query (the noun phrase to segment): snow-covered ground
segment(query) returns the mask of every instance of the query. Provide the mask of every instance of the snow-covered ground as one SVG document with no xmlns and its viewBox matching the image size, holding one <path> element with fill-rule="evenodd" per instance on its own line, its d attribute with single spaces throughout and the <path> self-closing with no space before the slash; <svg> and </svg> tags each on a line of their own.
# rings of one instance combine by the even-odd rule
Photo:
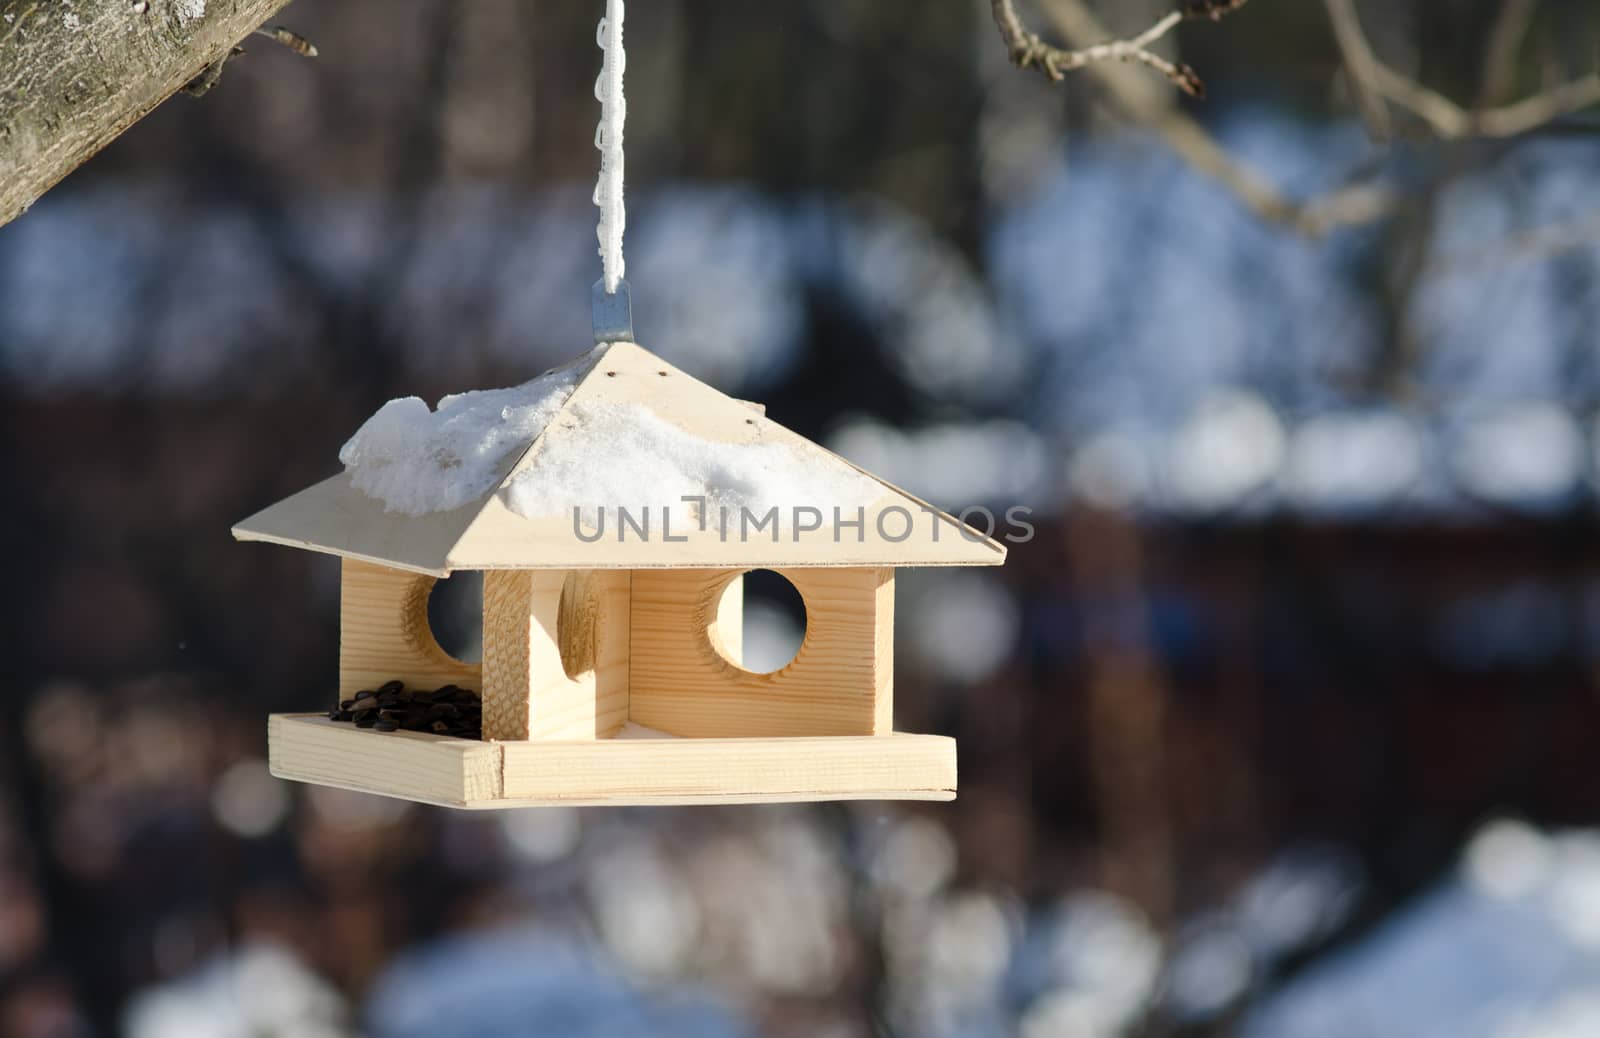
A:
<svg viewBox="0 0 1600 1038">
<path fill-rule="evenodd" d="M 1467 847 L 1457 872 L 1348 949 L 1311 969 L 1253 1014 L 1243 1032 L 1246 1038 L 1576 1038 L 1600 1035 L 1600 832 L 1586 830 L 1546 834 L 1518 822 L 1502 821 L 1483 827 Z"/>
</svg>

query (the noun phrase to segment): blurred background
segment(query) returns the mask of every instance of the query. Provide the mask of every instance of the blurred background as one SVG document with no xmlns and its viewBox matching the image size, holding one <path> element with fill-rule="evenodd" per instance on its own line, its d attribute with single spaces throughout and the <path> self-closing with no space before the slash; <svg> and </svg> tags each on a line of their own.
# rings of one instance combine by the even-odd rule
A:
<svg viewBox="0 0 1600 1038">
<path fill-rule="evenodd" d="M 1562 1038 L 1600 1034 L 1600 554 L 1594 534 L 1600 372 L 1600 113 L 1574 102 L 1517 123 L 1429 118 L 1348 71 L 1362 55 L 1329 21 L 1349 5 L 1257 0 L 1219 22 L 1191 21 L 1161 43 L 1207 80 L 1208 99 L 1187 99 L 1145 68 L 1075 72 L 1059 83 L 1013 66 L 982 0 L 814 0 L 776 5 L 653 0 L 629 8 L 628 259 L 639 338 L 670 361 L 944 508 L 1029 506 L 1038 532 L 1000 571 L 910 571 L 899 580 L 897 727 L 959 737 L 962 792 L 954 803 L 458 812 L 274 781 L 265 770 L 265 714 L 327 706 L 336 670 L 337 562 L 229 539 L 230 523 L 336 470 L 338 447 L 385 399 L 518 383 L 588 348 L 598 2 L 302 0 L 280 18 L 321 49 L 315 62 L 255 39 L 203 99 L 174 98 L 0 233 L 0 529 L 11 546 L 0 761 L 0 1032 L 27 1036 L 536 1035 L 1394 1038 Z M 1359 5 L 1359 30 L 1388 71 L 1468 109 L 1505 104 L 1595 75 L 1600 10 L 1586 0 L 1400 0 Z M 752 651 L 796 638 L 804 615 L 755 586 L 747 616 Z M 1042 0 L 1019 13 L 1052 41 L 1095 17 L 1077 0 Z M 470 591 L 441 584 L 438 623 L 470 655 Z M 1169 8 L 1125 0 L 1098 11 L 1114 34 L 1138 33 Z"/>
</svg>

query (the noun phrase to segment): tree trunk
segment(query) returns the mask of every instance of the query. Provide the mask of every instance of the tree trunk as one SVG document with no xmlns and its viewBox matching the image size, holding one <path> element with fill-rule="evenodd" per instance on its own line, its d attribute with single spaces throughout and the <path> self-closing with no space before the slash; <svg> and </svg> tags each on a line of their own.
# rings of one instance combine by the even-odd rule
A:
<svg viewBox="0 0 1600 1038">
<path fill-rule="evenodd" d="M 241 41 L 290 0 L 0 0 L 0 225 L 24 212 L 39 196 Z"/>
</svg>

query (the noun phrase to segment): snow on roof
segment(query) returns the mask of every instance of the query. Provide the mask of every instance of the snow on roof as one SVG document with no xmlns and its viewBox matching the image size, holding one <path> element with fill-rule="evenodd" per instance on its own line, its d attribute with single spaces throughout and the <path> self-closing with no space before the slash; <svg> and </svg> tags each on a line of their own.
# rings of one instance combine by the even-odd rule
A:
<svg viewBox="0 0 1600 1038">
<path fill-rule="evenodd" d="M 537 467 L 520 471 L 506 483 L 506 501 L 511 510 L 524 518 L 565 517 L 578 502 L 586 528 L 598 529 L 600 507 L 608 502 L 639 502 L 661 506 L 705 498 L 711 515 L 748 510 L 759 515 L 778 507 L 782 529 L 784 514 L 796 505 L 828 510 L 836 506 L 850 511 L 871 505 L 882 493 L 882 483 L 851 468 L 814 466 L 811 455 L 792 444 L 780 442 L 746 443 L 709 440 L 665 419 L 639 403 L 574 402 L 561 416 L 562 425 L 579 435 L 556 435 L 539 449 Z"/>
<path fill-rule="evenodd" d="M 356 490 L 383 502 L 386 510 L 412 516 L 450 511 L 486 495 L 504 476 L 507 457 L 520 453 L 539 436 L 591 368 L 599 351 L 593 350 L 574 361 L 517 387 L 455 394 L 442 398 L 434 410 L 416 396 L 390 400 L 367 420 L 338 454 Z"/>
<path fill-rule="evenodd" d="M 1004 561 L 1005 548 L 767 418 L 745 403 L 723 395 L 632 343 L 613 343 L 519 387 L 447 396 L 432 412 L 417 397 L 391 401 L 370 418 L 340 452 L 347 470 L 246 519 L 232 531 L 238 539 L 274 542 L 438 574 L 458 569 L 919 565 L 996 565 Z"/>
</svg>

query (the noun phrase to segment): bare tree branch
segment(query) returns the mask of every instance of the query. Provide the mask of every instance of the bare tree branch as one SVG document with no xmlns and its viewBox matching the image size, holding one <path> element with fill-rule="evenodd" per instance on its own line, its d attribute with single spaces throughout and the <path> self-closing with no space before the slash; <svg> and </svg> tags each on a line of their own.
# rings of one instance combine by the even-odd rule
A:
<svg viewBox="0 0 1600 1038">
<path fill-rule="evenodd" d="M 1572 252 L 1600 245 L 1600 210 L 1584 216 L 1515 233 L 1488 246 L 1457 251 L 1437 258 L 1429 271 L 1429 276 L 1441 276 L 1461 272 L 1489 270 L 1516 263 L 1550 259 Z"/>
<path fill-rule="evenodd" d="M 1186 17 L 1218 17 L 1242 5 L 1195 3 L 1162 19 L 1139 36 L 1111 44 L 1090 44 L 1112 36 L 1083 0 L 1037 0 L 1053 31 L 1075 49 L 1058 49 L 1045 44 L 1021 25 L 1010 0 L 992 0 L 995 19 L 1015 63 L 1022 67 L 1041 67 L 1053 81 L 1068 69 L 1082 69 L 1105 89 L 1110 100 L 1125 116 L 1154 130 L 1191 168 L 1218 181 L 1259 217 L 1307 235 L 1320 235 L 1342 227 L 1366 225 L 1391 217 L 1407 196 L 1370 178 L 1351 182 L 1312 198 L 1293 200 L 1248 165 L 1229 155 L 1203 126 L 1170 104 L 1165 95 L 1112 61 L 1127 47 L 1146 47 Z M 1468 111 L 1441 95 L 1402 76 L 1377 58 L 1361 29 L 1350 0 L 1325 0 L 1358 97 L 1367 95 L 1374 109 L 1368 125 L 1387 126 L 1390 104 L 1396 104 L 1424 118 L 1441 138 L 1515 137 L 1540 129 L 1558 117 L 1600 101 L 1600 75 L 1592 74 L 1516 103 Z M 1526 21 L 1526 12 L 1503 12 L 1498 32 L 1515 34 Z M 1508 0 L 1509 7 L 1521 8 L 1527 0 Z M 1491 40 L 1491 49 L 1510 46 Z"/>
<path fill-rule="evenodd" d="M 1341 17 L 1334 15 L 1330 1 L 1330 16 L 1336 40 L 1345 64 L 1353 98 L 1371 137 L 1379 141 L 1386 141 L 1390 136 L 1391 122 L 1386 100 L 1375 84 L 1379 74 L 1376 57 L 1353 17 Z"/>
<path fill-rule="evenodd" d="M 1454 139 L 1469 137 L 1509 137 L 1528 132 L 1552 120 L 1600 102 L 1600 73 L 1593 72 L 1557 87 L 1510 104 L 1470 110 L 1394 70 L 1377 57 L 1363 31 L 1352 0 L 1324 0 L 1351 77 L 1362 82 L 1362 90 L 1374 93 L 1420 118 L 1441 138 Z"/>
<path fill-rule="evenodd" d="M 196 98 L 204 97 L 220 80 L 224 65 L 231 57 L 244 53 L 246 49 L 241 45 L 236 45 L 225 55 L 207 66 L 193 79 L 180 89 L 187 95 Z M 251 34 L 268 38 L 305 57 L 314 58 L 318 56 L 318 49 L 307 39 L 282 26 L 259 27 Z"/>
<path fill-rule="evenodd" d="M 1095 63 L 1085 67 L 1085 73 L 1100 83 L 1122 114 L 1153 129 L 1192 168 L 1219 181 L 1259 217 L 1314 236 L 1344 226 L 1365 224 L 1379 219 L 1391 212 L 1395 198 L 1385 186 L 1367 183 L 1346 186 L 1306 203 L 1289 199 L 1255 170 L 1231 157 L 1199 123 L 1169 104 L 1161 91 L 1151 89 L 1148 81 L 1114 64 Z M 1041 9 L 1054 31 L 1070 43 L 1107 37 L 1108 31 L 1081 0 L 1042 0 Z"/>
<path fill-rule="evenodd" d="M 1352 0 L 1325 0 L 1325 6 L 1348 72 L 1362 96 L 1397 104 L 1426 121 L 1444 136 L 1456 136 L 1439 128 L 1453 126 L 1461 114 L 1460 109 L 1445 97 L 1408 79 L 1391 69 L 1378 58 L 1362 28 Z"/>
<path fill-rule="evenodd" d="M 1491 137 L 1509 137 L 1529 132 L 1556 118 L 1587 108 L 1600 102 L 1600 73 L 1590 73 L 1582 77 L 1517 102 L 1468 114 L 1468 131 Z"/>
<path fill-rule="evenodd" d="M 319 56 L 318 48 L 310 41 L 303 36 L 283 26 L 262 26 L 254 30 L 253 35 L 260 36 L 270 39 L 304 57 L 314 58 Z"/>
<path fill-rule="evenodd" d="M 220 0 L 208 4 L 161 0 L 79 0 L 70 6 L 51 0 L 0 0 L 0 225 L 18 216 L 50 187 L 160 103 L 231 52 L 233 47 L 289 1 L 285 0 Z"/>
<path fill-rule="evenodd" d="M 1488 33 L 1484 59 L 1484 70 L 1478 100 L 1479 108 L 1504 103 L 1512 88 L 1518 52 L 1527 33 L 1538 0 L 1504 0 Z"/>
<path fill-rule="evenodd" d="M 1143 64 L 1164 76 L 1181 90 L 1192 96 L 1204 96 L 1205 86 L 1197 73 L 1188 65 L 1163 58 L 1147 49 L 1183 21 L 1195 19 L 1217 20 L 1244 5 L 1247 0 L 1190 0 L 1179 9 L 1169 13 L 1143 32 L 1126 40 L 1113 40 L 1070 50 L 1048 44 L 1025 28 L 1014 7 L 1014 0 L 991 0 L 994 19 L 1013 62 L 1020 68 L 1037 68 L 1052 81 L 1060 81 L 1066 72 L 1080 69 L 1099 62 L 1117 61 Z"/>
</svg>

